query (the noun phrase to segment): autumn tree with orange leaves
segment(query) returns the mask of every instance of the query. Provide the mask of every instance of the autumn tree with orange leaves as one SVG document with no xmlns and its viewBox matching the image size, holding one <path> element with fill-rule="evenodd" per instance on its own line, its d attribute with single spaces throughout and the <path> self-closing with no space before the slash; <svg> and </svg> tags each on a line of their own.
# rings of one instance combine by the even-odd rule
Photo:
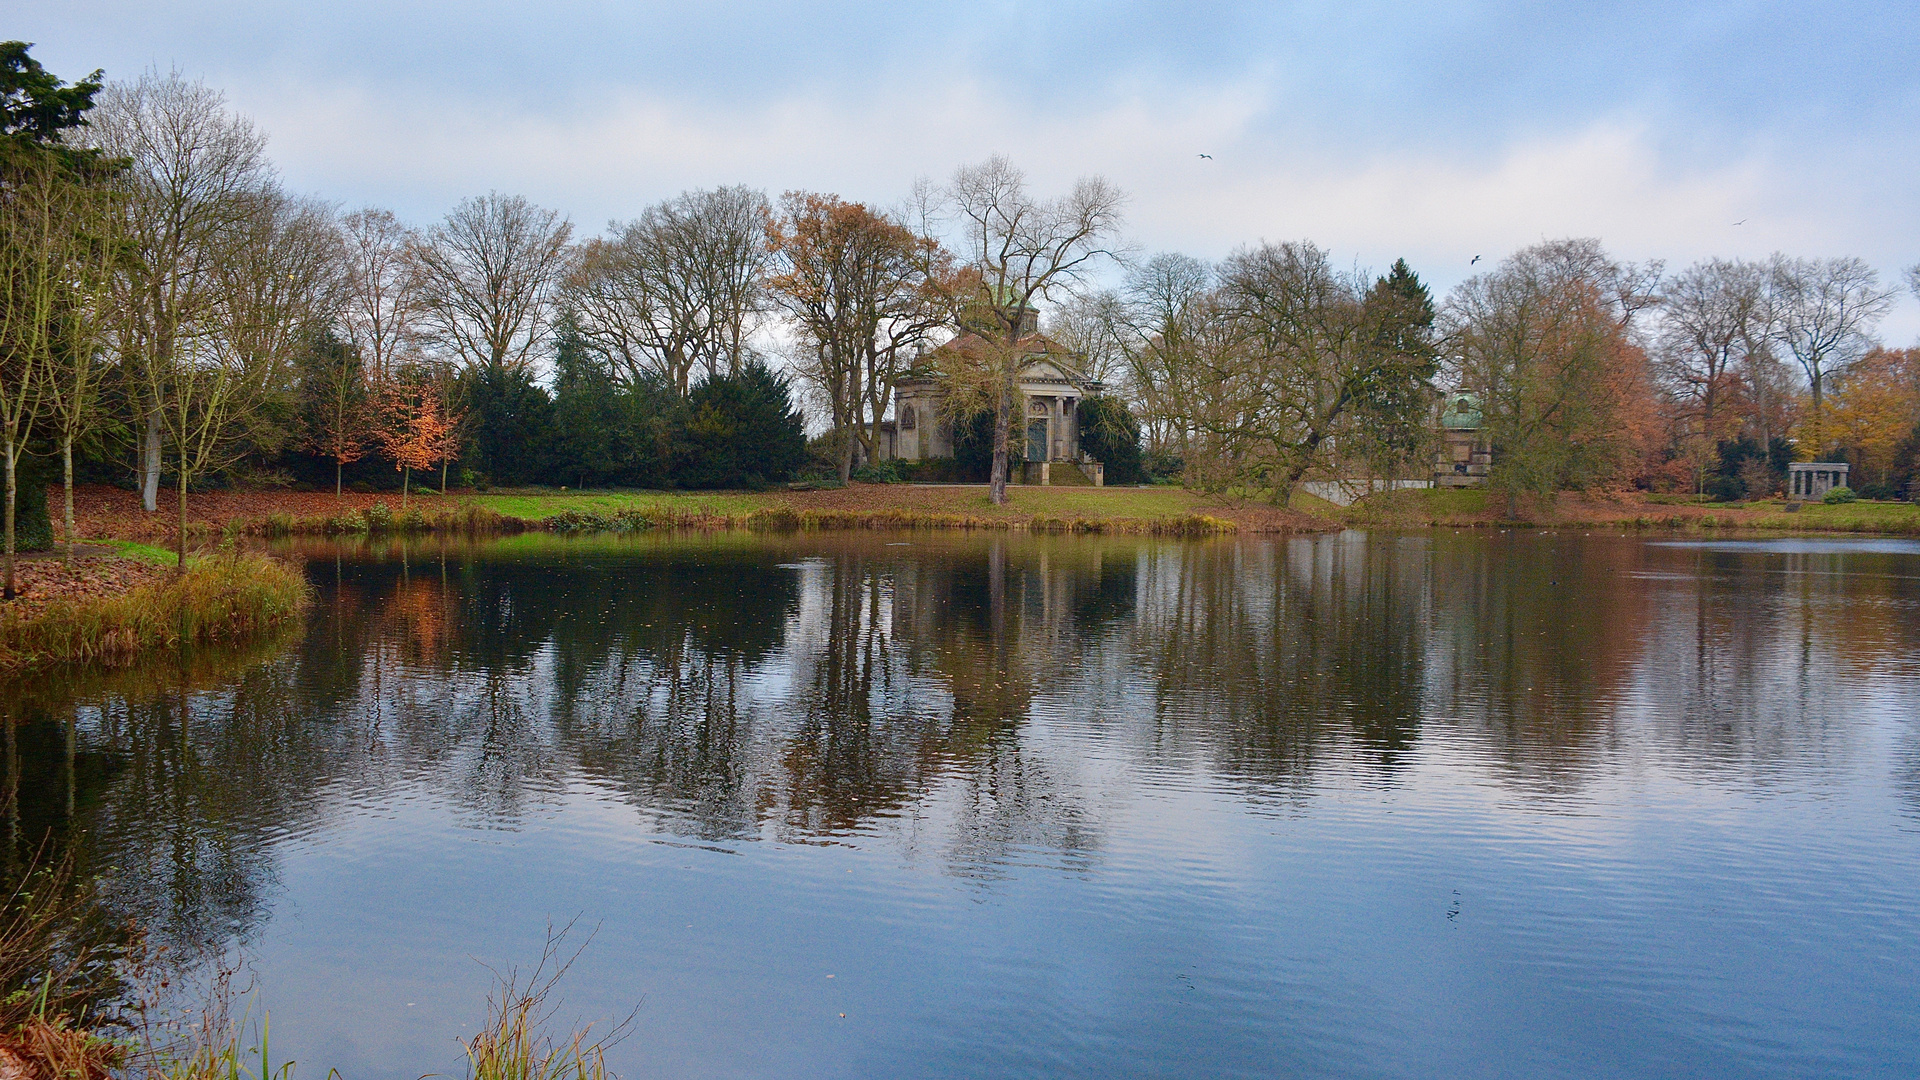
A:
<svg viewBox="0 0 1920 1080">
<path fill-rule="evenodd" d="M 403 509 L 407 504 L 412 470 L 429 470 L 450 460 L 457 455 L 457 435 L 461 417 L 446 408 L 434 383 L 423 382 L 393 382 L 383 385 L 379 397 L 379 409 L 382 421 L 376 432 L 382 451 L 403 474 Z"/>
<path fill-rule="evenodd" d="M 1558 490 L 1633 480 L 1647 468 L 1659 445 L 1662 419 L 1648 356 L 1635 340 L 1635 318 L 1653 302 L 1659 266 L 1638 267 L 1613 261 L 1593 240 L 1564 240 L 1537 245 L 1513 255 L 1494 270 L 1461 283 L 1449 300 L 1446 316 L 1452 378 L 1479 396 L 1496 455 L 1492 485 L 1506 494 L 1511 507 L 1520 493 L 1549 496 Z"/>
<path fill-rule="evenodd" d="M 768 225 L 768 243 L 781 262 L 770 283 L 775 300 L 793 317 L 800 338 L 802 376 L 817 385 L 828 404 L 833 429 L 844 433 L 837 470 L 842 483 L 850 477 L 857 443 L 870 461 L 875 459 L 879 427 L 894 380 L 901 374 L 910 356 L 948 321 L 943 288 L 952 261 L 940 245 L 865 205 L 845 202 L 830 194 L 790 192 L 781 201 L 780 213 Z"/>
<path fill-rule="evenodd" d="M 1834 384 L 1827 421 L 1828 432 L 1846 451 L 1857 472 L 1851 479 L 1855 486 L 1885 482 L 1906 463 L 1897 460 L 1901 446 L 1920 428 L 1920 348 L 1873 350 L 1849 368 Z"/>
</svg>

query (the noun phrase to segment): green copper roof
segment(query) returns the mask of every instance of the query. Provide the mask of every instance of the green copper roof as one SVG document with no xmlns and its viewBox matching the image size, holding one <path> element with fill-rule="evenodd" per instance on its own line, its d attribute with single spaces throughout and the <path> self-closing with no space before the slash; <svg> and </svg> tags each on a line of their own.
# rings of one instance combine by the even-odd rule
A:
<svg viewBox="0 0 1920 1080">
<path fill-rule="evenodd" d="M 1481 426 L 1483 418 L 1479 400 L 1475 395 L 1462 392 L 1451 395 L 1441 417 L 1441 427 L 1450 430 L 1474 430 Z"/>
</svg>

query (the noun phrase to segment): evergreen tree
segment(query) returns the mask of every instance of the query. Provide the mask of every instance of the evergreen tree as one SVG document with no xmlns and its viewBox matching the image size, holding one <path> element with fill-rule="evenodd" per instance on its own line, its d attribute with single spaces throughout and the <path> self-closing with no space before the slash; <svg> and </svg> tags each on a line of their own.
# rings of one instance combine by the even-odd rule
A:
<svg viewBox="0 0 1920 1080">
<path fill-rule="evenodd" d="M 1436 311 L 1430 292 L 1403 259 L 1397 259 L 1386 276 L 1378 278 L 1363 302 L 1372 330 L 1373 359 L 1356 385 L 1356 413 L 1362 418 L 1348 447 L 1370 463 L 1376 472 L 1392 475 L 1420 455 L 1430 434 L 1428 421 L 1432 380 L 1438 369 L 1438 353 L 1433 334 Z"/>
<path fill-rule="evenodd" d="M 581 487 L 614 485 L 625 481 L 621 448 L 629 417 L 608 363 L 582 340 L 570 317 L 562 316 L 556 335 L 554 398 L 553 412 L 555 421 L 554 470 L 561 482 Z"/>
<path fill-rule="evenodd" d="M 491 363 L 462 375 L 464 395 L 471 421 L 470 434 L 461 460 L 484 474 L 491 483 L 503 485 L 543 484 L 551 478 L 557 431 L 553 400 L 526 370 Z"/>
<path fill-rule="evenodd" d="M 99 163 L 97 151 L 65 145 L 62 135 L 86 123 L 85 113 L 94 107 L 93 97 L 101 90 L 103 73 L 100 69 L 70 86 L 44 69 L 40 63 L 29 56 L 30 43 L 19 41 L 0 42 L 0 168 L 11 168 L 43 161 L 50 156 L 67 169 L 86 173 Z"/>
<path fill-rule="evenodd" d="M 1080 399 L 1076 410 L 1080 448 L 1103 465 L 1104 482 L 1112 484 L 1134 484 L 1144 480 L 1140 442 L 1140 426 L 1124 403 L 1115 397 L 1103 394 Z"/>
<path fill-rule="evenodd" d="M 792 406 L 789 382 L 757 361 L 747 364 L 738 375 L 715 374 L 689 393 L 676 446 L 678 467 L 674 479 L 678 486 L 697 489 L 758 488 L 790 479 L 804 463 L 806 451 L 803 419 Z"/>
<path fill-rule="evenodd" d="M 984 409 L 955 420 L 953 424 L 953 444 L 955 474 L 960 483 L 983 483 L 988 481 L 991 471 L 993 452 L 995 414 L 992 409 Z"/>
</svg>

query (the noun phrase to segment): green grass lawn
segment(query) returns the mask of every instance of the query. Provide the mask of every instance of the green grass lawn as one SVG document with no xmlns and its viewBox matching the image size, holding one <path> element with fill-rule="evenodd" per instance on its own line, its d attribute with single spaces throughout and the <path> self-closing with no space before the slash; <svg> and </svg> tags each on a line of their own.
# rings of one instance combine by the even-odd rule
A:
<svg viewBox="0 0 1920 1080">
<path fill-rule="evenodd" d="M 719 515 L 740 516 L 769 505 L 774 493 L 697 493 L 588 490 L 584 491 L 491 493 L 452 497 L 476 504 L 504 515 L 530 520 L 538 520 L 569 511 L 596 512 L 608 515 L 623 510 L 647 510 L 670 509 L 678 513 L 691 514 L 703 511 Z"/>
<path fill-rule="evenodd" d="M 83 540 L 78 543 L 112 547 L 119 556 L 170 567 L 175 566 L 178 560 L 175 550 L 134 541 L 103 539 L 101 540 Z"/>
<path fill-rule="evenodd" d="M 1799 512 L 1787 513 L 1782 508 L 1766 514 L 1754 522 L 1755 527 L 1788 530 L 1816 530 L 1920 534 L 1920 506 L 1913 503 L 1857 501 L 1839 504 L 1806 503 Z"/>
<path fill-rule="evenodd" d="M 738 518 L 769 507 L 875 510 L 897 509 L 991 517 L 1025 518 L 1031 516 L 1161 519 L 1191 515 L 1204 500 L 1193 493 L 1175 487 L 1121 488 L 1009 486 L 1007 505 L 997 507 L 990 503 L 985 486 L 861 485 L 845 489 L 811 492 L 790 491 L 690 493 L 647 491 L 509 492 L 468 495 L 456 497 L 499 513 L 534 521 L 571 511 L 611 514 L 624 510 L 669 511 L 679 515 L 712 514 Z"/>
</svg>

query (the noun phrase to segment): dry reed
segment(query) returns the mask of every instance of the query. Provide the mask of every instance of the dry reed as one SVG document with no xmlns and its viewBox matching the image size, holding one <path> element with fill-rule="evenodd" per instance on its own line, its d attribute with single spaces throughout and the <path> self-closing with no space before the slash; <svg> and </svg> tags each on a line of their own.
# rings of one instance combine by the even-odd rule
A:
<svg viewBox="0 0 1920 1080">
<path fill-rule="evenodd" d="M 305 610 L 310 589 L 300 572 L 282 561 L 258 554 L 226 552 L 191 562 L 184 573 L 119 596 L 50 604 L 29 617 L 11 611 L 0 613 L 0 672 L 13 672 L 57 663 L 76 662 L 120 666 L 149 651 L 186 645 L 238 643 L 290 623 Z"/>
</svg>

